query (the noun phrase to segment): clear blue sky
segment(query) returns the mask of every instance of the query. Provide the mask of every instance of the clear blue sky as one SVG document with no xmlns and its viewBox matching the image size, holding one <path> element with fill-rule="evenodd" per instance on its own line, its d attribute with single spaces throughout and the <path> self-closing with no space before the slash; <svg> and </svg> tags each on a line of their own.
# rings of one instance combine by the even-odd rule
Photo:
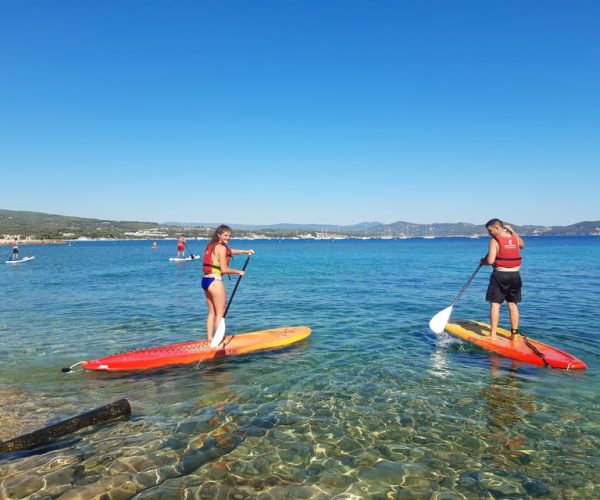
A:
<svg viewBox="0 0 600 500">
<path fill-rule="evenodd" d="M 600 1 L 415 1 L 293 0 L 199 1 L 108 0 L 94 1 L 0 0 L 0 155 L 2 208 L 101 218 L 158 221 L 199 221 L 266 224 L 279 222 L 349 224 L 365 221 L 482 222 L 496 216 L 518 224 L 566 224 L 600 218 Z"/>
</svg>

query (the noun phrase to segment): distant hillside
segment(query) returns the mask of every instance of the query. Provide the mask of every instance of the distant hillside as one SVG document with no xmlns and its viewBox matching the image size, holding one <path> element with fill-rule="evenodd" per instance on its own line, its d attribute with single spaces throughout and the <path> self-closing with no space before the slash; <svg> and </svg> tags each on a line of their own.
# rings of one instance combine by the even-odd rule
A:
<svg viewBox="0 0 600 500">
<path fill-rule="evenodd" d="M 348 226 L 336 225 L 317 223 L 300 224 L 288 223 L 282 223 L 265 225 L 255 224 L 240 224 L 232 223 L 228 224 L 233 230 L 253 231 L 257 230 L 276 231 L 294 231 L 298 230 L 305 231 L 343 231 L 348 233 L 355 231 L 359 232 L 381 226 L 382 222 L 366 222 Z M 172 226 L 201 227 L 208 227 L 215 228 L 222 223 L 200 222 L 165 222 L 164 224 Z"/>
<path fill-rule="evenodd" d="M 118 239 L 133 238 L 155 238 L 175 237 L 182 231 L 182 227 L 171 227 L 152 222 L 126 221 L 117 221 L 66 216 L 25 211 L 15 211 L 0 209 L 0 235 L 18 235 L 22 238 L 31 237 L 35 239 L 76 239 L 81 237 Z M 197 234 L 201 236 L 208 234 L 209 230 L 205 228 L 197 228 L 193 231 L 189 231 L 188 235 Z"/>
<path fill-rule="evenodd" d="M 188 238 L 209 236 L 218 224 L 210 223 L 164 223 L 132 221 L 117 221 L 56 215 L 26 211 L 15 211 L 0 209 L 0 238 L 17 235 L 23 239 L 29 237 L 36 239 L 76 239 L 81 237 L 121 239 L 140 238 L 148 239 L 173 238 L 184 232 Z M 463 237 L 486 236 L 485 226 L 463 222 L 422 224 L 399 221 L 391 224 L 385 224 L 378 222 L 365 222 L 347 226 L 326 224 L 301 224 L 285 223 L 269 225 L 241 225 L 231 224 L 238 236 L 244 236 L 251 232 L 270 237 L 285 237 L 303 235 L 311 235 L 317 237 L 340 235 L 359 237 L 421 237 L 426 236 L 449 237 Z M 567 226 L 541 226 L 529 225 L 521 226 L 513 225 L 518 232 L 525 236 L 539 235 L 558 236 L 571 236 L 600 235 L 600 221 L 585 221 Z"/>
<path fill-rule="evenodd" d="M 364 222 L 351 225 L 313 224 L 301 224 L 285 223 L 266 225 L 253 225 L 229 224 L 234 230 L 251 231 L 256 231 L 279 236 L 287 234 L 292 235 L 299 231 L 317 232 L 322 235 L 326 234 L 330 235 L 339 234 L 359 237 L 363 236 L 396 237 L 402 236 L 415 237 L 433 236 L 446 237 L 459 237 L 488 236 L 485 226 L 465 222 L 420 224 L 403 221 L 398 221 L 390 224 L 386 224 L 379 222 Z M 586 221 L 567 226 L 512 225 L 519 233 L 525 236 L 538 236 L 542 235 L 555 236 L 573 236 L 600 235 L 600 221 L 592 222 Z M 197 226 L 210 227 L 216 227 L 218 223 L 181 223 L 169 222 L 170 225 L 193 227 Z"/>
<path fill-rule="evenodd" d="M 555 226 L 542 233 L 546 235 L 555 235 L 562 236 L 566 235 L 571 236 L 594 235 L 600 235 L 600 221 L 585 221 L 566 226 Z"/>
</svg>

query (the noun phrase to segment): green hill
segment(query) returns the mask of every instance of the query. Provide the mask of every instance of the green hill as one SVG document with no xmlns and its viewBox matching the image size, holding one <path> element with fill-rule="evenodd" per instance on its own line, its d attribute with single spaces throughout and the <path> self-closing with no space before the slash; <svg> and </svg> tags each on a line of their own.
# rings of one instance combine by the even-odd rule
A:
<svg viewBox="0 0 600 500">
<path fill-rule="evenodd" d="M 35 239 L 75 239 L 80 237 L 95 238 L 113 238 L 117 239 L 132 238 L 155 238 L 175 237 L 183 231 L 182 227 L 162 225 L 154 222 L 124 221 L 117 221 L 66 216 L 25 211 L 15 211 L 0 209 L 0 235 L 20 235 L 21 239 L 29 236 Z M 206 228 L 198 227 L 189 230 L 185 228 L 186 236 L 206 236 L 210 230 Z"/>
</svg>

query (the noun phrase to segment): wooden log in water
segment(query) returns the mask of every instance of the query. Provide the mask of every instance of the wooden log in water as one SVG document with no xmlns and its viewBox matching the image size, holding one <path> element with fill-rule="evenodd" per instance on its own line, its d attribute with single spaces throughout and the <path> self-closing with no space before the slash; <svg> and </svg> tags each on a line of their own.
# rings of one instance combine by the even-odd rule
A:
<svg viewBox="0 0 600 500">
<path fill-rule="evenodd" d="M 88 426 L 100 424 L 121 418 L 128 418 L 131 414 L 131 408 L 127 399 L 122 399 L 79 415 L 38 430 L 0 443 L 0 454 L 29 449 L 45 445 L 60 437 L 76 431 Z"/>
</svg>

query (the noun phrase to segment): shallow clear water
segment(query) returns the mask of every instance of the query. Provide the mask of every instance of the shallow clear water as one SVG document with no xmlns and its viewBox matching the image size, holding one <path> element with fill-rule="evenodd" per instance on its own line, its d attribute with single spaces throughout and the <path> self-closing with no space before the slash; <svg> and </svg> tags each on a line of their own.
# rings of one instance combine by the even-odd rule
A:
<svg viewBox="0 0 600 500">
<path fill-rule="evenodd" d="M 150 251 L 150 242 L 90 242 L 56 246 L 22 247 L 22 255 L 36 255 L 36 261 L 0 269 L 0 287 L 5 293 L 0 305 L 0 396 L 2 400 L 0 438 L 6 439 L 124 397 L 134 409 L 132 419 L 93 427 L 65 437 L 44 449 L 0 457 L 0 498 L 90 498 L 110 491 L 111 498 L 335 498 L 599 498 L 600 424 L 598 400 L 600 356 L 597 314 L 600 297 L 600 238 L 539 238 L 526 239 L 521 328 L 530 336 L 570 352 L 588 362 L 587 372 L 564 372 L 513 363 L 428 330 L 428 320 L 452 301 L 487 249 L 486 239 L 315 241 L 235 241 L 232 247 L 256 249 L 228 316 L 228 332 L 242 332 L 289 325 L 309 325 L 314 331 L 310 339 L 292 348 L 201 365 L 184 366 L 141 373 L 61 373 L 60 367 L 116 352 L 204 337 L 205 304 L 200 287 L 200 262 L 171 263 L 175 243 L 162 242 L 159 251 Z M 488 310 L 484 298 L 489 269 L 482 270 L 454 309 L 453 317 L 487 320 Z M 191 242 L 191 249 L 200 254 L 205 242 Z M 241 268 L 244 257 L 238 257 L 233 265 Z"/>
</svg>

